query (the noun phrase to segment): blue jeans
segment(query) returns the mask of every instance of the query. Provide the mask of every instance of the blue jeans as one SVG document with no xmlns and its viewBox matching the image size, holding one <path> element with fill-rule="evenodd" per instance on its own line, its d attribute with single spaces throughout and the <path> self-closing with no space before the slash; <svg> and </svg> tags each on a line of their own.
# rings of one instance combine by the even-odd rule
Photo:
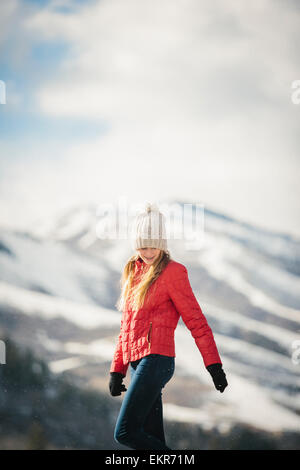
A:
<svg viewBox="0 0 300 470">
<path fill-rule="evenodd" d="M 133 449 L 170 450 L 166 445 L 163 424 L 162 393 L 162 389 L 174 374 L 175 364 L 175 358 L 156 354 L 150 354 L 136 361 L 130 362 L 131 381 L 123 400 L 115 428 L 114 433 L 114 438 L 117 442 Z"/>
</svg>

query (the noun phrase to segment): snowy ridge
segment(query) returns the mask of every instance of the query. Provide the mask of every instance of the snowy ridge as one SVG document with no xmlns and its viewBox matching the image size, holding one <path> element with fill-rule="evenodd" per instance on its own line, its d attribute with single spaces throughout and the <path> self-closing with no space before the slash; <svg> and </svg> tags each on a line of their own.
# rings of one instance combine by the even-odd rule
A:
<svg viewBox="0 0 300 470">
<path fill-rule="evenodd" d="M 0 305 L 4 308 L 8 306 L 18 310 L 27 315 L 38 315 L 46 319 L 52 319 L 57 317 L 61 317 L 75 324 L 81 328 L 90 329 L 101 326 L 102 327 L 120 326 L 120 314 L 108 309 L 97 307 L 87 303 L 80 303 L 57 297 L 50 296 L 46 294 L 28 291 L 27 289 L 16 287 L 4 282 L 0 282 Z"/>
</svg>

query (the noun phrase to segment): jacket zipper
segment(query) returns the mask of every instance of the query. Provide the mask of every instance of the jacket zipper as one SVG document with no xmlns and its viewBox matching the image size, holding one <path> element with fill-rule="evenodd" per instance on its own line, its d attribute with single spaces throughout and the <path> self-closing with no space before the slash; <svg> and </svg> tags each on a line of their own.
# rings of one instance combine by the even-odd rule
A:
<svg viewBox="0 0 300 470">
<path fill-rule="evenodd" d="M 150 322 L 150 327 L 148 332 L 147 339 L 150 346 L 151 344 L 151 336 L 152 326 L 152 322 Z"/>
</svg>

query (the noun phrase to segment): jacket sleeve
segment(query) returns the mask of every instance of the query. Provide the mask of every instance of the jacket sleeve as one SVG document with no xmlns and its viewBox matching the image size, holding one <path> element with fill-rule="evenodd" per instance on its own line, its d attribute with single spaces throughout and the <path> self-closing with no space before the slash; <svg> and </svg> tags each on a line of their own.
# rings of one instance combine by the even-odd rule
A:
<svg viewBox="0 0 300 470">
<path fill-rule="evenodd" d="M 123 361 L 122 340 L 123 319 L 123 313 L 122 315 L 121 321 L 120 332 L 118 338 L 117 343 L 114 354 L 110 369 L 110 372 L 119 372 L 126 376 L 127 371 L 129 364 L 130 363 L 124 364 Z"/>
<path fill-rule="evenodd" d="M 181 316 L 185 324 L 191 332 L 197 346 L 202 356 L 205 367 L 216 362 L 222 364 L 217 348 L 212 331 L 208 323 L 192 290 L 188 276 L 187 268 L 182 263 L 177 263 L 169 272 L 166 278 L 167 287 L 169 295 L 176 309 Z"/>
</svg>

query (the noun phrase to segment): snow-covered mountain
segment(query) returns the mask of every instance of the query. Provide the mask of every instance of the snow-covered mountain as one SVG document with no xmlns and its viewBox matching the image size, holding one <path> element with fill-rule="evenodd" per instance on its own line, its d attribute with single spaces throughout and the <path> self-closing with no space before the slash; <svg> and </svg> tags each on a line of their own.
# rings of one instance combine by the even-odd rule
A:
<svg viewBox="0 0 300 470">
<path fill-rule="evenodd" d="M 235 423 L 243 423 L 269 431 L 300 430 L 299 418 L 300 404 L 300 352 L 298 362 L 295 348 L 300 339 L 300 241 L 286 234 L 274 233 L 247 224 L 211 210 L 205 209 L 203 244 L 199 247 L 186 247 L 181 240 L 169 240 L 169 247 L 172 257 L 187 266 L 191 284 L 199 303 L 211 326 L 222 358 L 229 385 L 222 395 L 216 392 L 189 331 L 181 320 L 176 331 L 176 374 L 164 391 L 165 417 L 174 420 L 197 422 L 202 426 L 226 429 Z M 119 283 L 122 267 L 133 251 L 128 240 L 102 240 L 97 237 L 96 226 L 100 221 L 94 206 L 73 208 L 54 220 L 39 223 L 29 233 L 0 230 L 0 333 L 7 331 L 19 341 L 34 348 L 45 357 L 54 372 L 70 371 L 91 384 L 100 370 L 102 376 L 102 386 L 106 386 L 108 371 L 120 325 L 120 315 L 115 308 L 119 292 Z M 192 395 L 192 402 L 186 399 Z"/>
</svg>

